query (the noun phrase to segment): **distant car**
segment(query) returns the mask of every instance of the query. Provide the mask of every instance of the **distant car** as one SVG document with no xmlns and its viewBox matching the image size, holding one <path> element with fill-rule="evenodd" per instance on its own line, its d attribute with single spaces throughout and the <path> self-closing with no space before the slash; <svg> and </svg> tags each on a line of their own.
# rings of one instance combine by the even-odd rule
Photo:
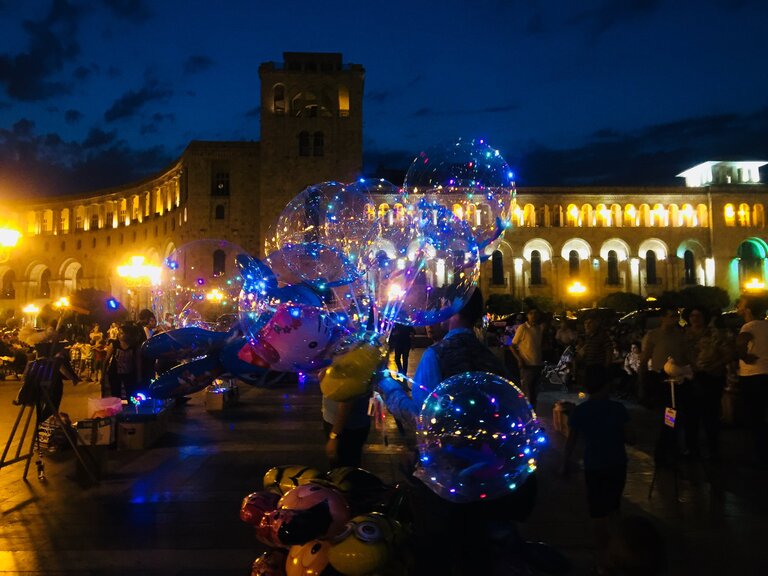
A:
<svg viewBox="0 0 768 576">
<path fill-rule="evenodd" d="M 630 330 L 638 330 L 644 332 L 659 327 L 661 322 L 662 312 L 661 308 L 647 308 L 628 313 L 619 319 L 619 324 Z"/>
</svg>

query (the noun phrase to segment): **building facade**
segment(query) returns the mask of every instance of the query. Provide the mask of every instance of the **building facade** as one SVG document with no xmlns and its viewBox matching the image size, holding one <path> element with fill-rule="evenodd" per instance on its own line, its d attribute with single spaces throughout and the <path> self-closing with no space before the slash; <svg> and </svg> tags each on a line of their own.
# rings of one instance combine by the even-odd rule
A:
<svg viewBox="0 0 768 576">
<path fill-rule="evenodd" d="M 332 180 L 348 183 L 361 175 L 364 69 L 359 65 L 343 63 L 341 54 L 285 53 L 283 62 L 260 65 L 261 134 L 258 142 L 191 142 L 179 159 L 160 174 L 136 183 L 90 194 L 5 203 L 0 226 L 17 228 L 23 235 L 17 247 L 0 251 L 0 309 L 20 312 L 27 303 L 42 306 L 85 287 L 103 290 L 136 307 L 147 306 L 149 296 L 117 273 L 117 267 L 136 255 L 158 267 L 176 248 L 201 238 L 222 239 L 260 256 L 271 225 L 287 202 L 307 185 Z M 485 294 L 504 293 L 520 298 L 540 295 L 566 307 L 588 306 L 613 291 L 631 292 L 647 297 L 693 285 L 721 286 L 735 299 L 748 283 L 758 286 L 768 278 L 768 246 L 766 242 L 765 215 L 768 187 L 759 182 L 760 162 L 708 162 L 680 174 L 686 181 L 678 187 L 630 187 L 518 188 L 512 208 L 512 225 L 483 265 L 481 284 Z M 396 198 L 378 197 L 361 218 L 397 218 Z M 451 207 L 457 215 L 470 221 L 484 216 L 479 206 Z M 221 265 L 214 254 L 203 254 L 199 266 L 214 268 Z M 577 293 L 570 290 L 577 281 L 584 291 Z"/>
<path fill-rule="evenodd" d="M 341 53 L 285 53 L 283 63 L 264 63 L 259 67 L 261 123 L 259 142 L 191 142 L 178 160 L 159 174 L 143 181 L 89 194 L 4 203 L 0 226 L 18 230 L 23 235 L 17 246 L 0 253 L 0 310 L 15 310 L 17 317 L 28 303 L 41 307 L 80 289 L 91 288 L 112 293 L 119 301 L 139 307 L 148 305 L 147 291 L 118 275 L 117 267 L 140 255 L 147 264 L 158 266 L 181 245 L 200 238 L 221 238 L 255 255 L 261 253 L 268 227 L 291 198 L 309 184 L 330 180 L 351 181 L 362 175 L 362 105 L 364 70 L 360 65 L 343 63 Z M 202 265 L 214 267 L 213 256 Z"/>
</svg>

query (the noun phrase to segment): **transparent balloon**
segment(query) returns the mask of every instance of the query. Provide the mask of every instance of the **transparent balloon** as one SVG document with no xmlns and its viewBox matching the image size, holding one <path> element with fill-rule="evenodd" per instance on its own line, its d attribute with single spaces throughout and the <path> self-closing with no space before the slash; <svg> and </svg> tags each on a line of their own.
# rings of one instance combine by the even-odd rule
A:
<svg viewBox="0 0 768 576">
<path fill-rule="evenodd" d="M 322 307 L 333 317 L 335 322 L 347 331 L 355 331 L 362 325 L 366 325 L 371 305 L 371 299 L 364 281 L 357 277 L 342 285 L 311 284 L 302 280 L 288 263 L 293 253 L 293 248 L 275 251 L 262 261 L 249 256 L 241 258 L 239 262 L 243 271 L 244 282 L 239 305 L 241 323 L 249 336 L 255 339 L 281 304 L 290 303 Z"/>
<path fill-rule="evenodd" d="M 241 360 L 280 371 L 311 371 L 327 365 L 338 344 L 347 336 L 356 331 L 360 322 L 366 322 L 371 299 L 366 295 L 364 282 L 355 280 L 341 286 L 319 288 L 301 280 L 288 264 L 286 255 L 291 249 L 275 251 L 262 261 L 249 257 L 239 258 L 244 279 L 239 305 L 239 318 L 249 344 L 241 353 Z"/>
<path fill-rule="evenodd" d="M 476 242 L 469 226 L 440 205 L 421 199 L 415 206 L 411 205 L 398 219 L 382 224 L 380 235 L 375 239 L 366 255 L 368 270 L 367 276 L 379 315 L 378 324 L 380 331 L 395 322 L 415 326 L 424 326 L 442 322 L 460 310 L 473 290 L 479 276 L 479 254 Z"/>
<path fill-rule="evenodd" d="M 499 241 L 505 229 L 510 226 L 512 205 L 515 194 L 515 175 L 499 152 L 482 139 L 459 139 L 446 145 L 432 147 L 419 153 L 406 173 L 404 188 L 412 202 L 414 196 L 423 196 L 448 208 L 460 219 L 468 223 L 475 237 L 482 256 L 487 256 Z"/>
<path fill-rule="evenodd" d="M 343 285 L 361 274 L 360 255 L 375 234 L 374 204 L 365 180 L 348 186 L 337 182 L 324 182 L 307 187 L 289 202 L 279 216 L 267 239 L 268 253 L 282 250 L 291 269 L 304 280 L 312 284 Z"/>
<path fill-rule="evenodd" d="M 238 322 L 238 301 L 242 286 L 242 279 L 235 257 L 245 252 L 240 246 L 224 240 L 202 239 L 185 244 L 173 251 L 162 263 L 160 274 L 160 283 L 153 295 L 153 307 L 158 318 L 171 323 L 175 328 L 193 327 L 216 331 L 227 331 Z"/>
<path fill-rule="evenodd" d="M 453 502 L 473 502 L 500 498 L 517 489 L 536 468 L 539 453 L 546 440 L 535 413 L 523 393 L 510 381 L 497 375 L 483 372 L 467 372 L 447 379 L 428 396 L 423 405 L 417 422 L 417 439 L 419 451 L 419 463 L 414 475 L 440 497 Z"/>
</svg>

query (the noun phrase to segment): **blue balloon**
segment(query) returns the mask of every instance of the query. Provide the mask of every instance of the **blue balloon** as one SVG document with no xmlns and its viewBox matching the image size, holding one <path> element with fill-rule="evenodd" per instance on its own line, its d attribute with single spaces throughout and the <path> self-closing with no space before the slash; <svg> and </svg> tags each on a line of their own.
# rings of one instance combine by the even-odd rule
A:
<svg viewBox="0 0 768 576">
<path fill-rule="evenodd" d="M 174 367 L 160 375 L 150 383 L 149 392 L 152 397 L 162 399 L 180 397 L 197 392 L 205 388 L 222 375 L 224 369 L 217 356 L 208 355 L 203 357 L 188 361 Z"/>
<path fill-rule="evenodd" d="M 484 372 L 467 372 L 449 378 L 436 387 L 424 402 L 417 424 L 417 437 L 420 459 L 414 475 L 440 497 L 451 502 L 463 503 L 500 498 L 515 490 L 536 468 L 538 455 L 546 440 L 535 413 L 523 393 L 510 381 L 500 376 Z"/>
<path fill-rule="evenodd" d="M 148 358 L 161 359 L 173 359 L 181 361 L 187 358 L 199 357 L 214 349 L 221 347 L 228 337 L 227 332 L 217 332 L 195 327 L 186 327 L 172 330 L 154 335 L 142 344 L 141 353 Z"/>
</svg>

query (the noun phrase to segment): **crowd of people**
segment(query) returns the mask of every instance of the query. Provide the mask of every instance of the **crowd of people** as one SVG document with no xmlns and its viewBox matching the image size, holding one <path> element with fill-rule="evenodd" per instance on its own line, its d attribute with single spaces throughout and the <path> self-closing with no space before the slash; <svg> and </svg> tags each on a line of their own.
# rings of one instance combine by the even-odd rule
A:
<svg viewBox="0 0 768 576">
<path fill-rule="evenodd" d="M 19 329 L 9 329 L 0 334 L 0 356 L 3 362 L 3 372 L 6 377 L 13 375 L 21 379 L 27 366 L 34 360 L 58 356 L 66 361 L 73 380 L 100 383 L 102 396 L 118 397 L 126 401 L 140 391 L 146 391 L 150 381 L 155 375 L 155 360 L 144 358 L 141 353 L 141 344 L 155 334 L 170 327 L 159 327 L 154 313 L 148 309 L 140 310 L 135 321 L 112 322 L 105 332 L 99 323 L 92 324 L 89 331 L 87 326 L 63 323 L 63 316 L 52 320 L 42 329 L 26 326 Z"/>
<path fill-rule="evenodd" d="M 596 573 L 612 572 L 614 537 L 626 521 L 618 515 L 626 478 L 627 454 L 624 445 L 634 440 L 629 413 L 621 399 L 631 399 L 659 414 L 655 459 L 657 466 L 671 465 L 674 458 L 703 458 L 719 461 L 722 399 L 726 385 L 738 391 L 742 400 L 744 423 L 751 436 L 753 465 L 764 470 L 768 463 L 768 323 L 764 299 L 747 296 L 740 298 L 737 311 L 742 323 L 736 330 L 724 325 L 721 316 L 698 304 L 682 310 L 671 306 L 660 306 L 658 327 L 646 330 L 623 330 L 604 313 L 589 315 L 580 323 L 567 319 L 554 324 L 537 308 L 530 308 L 523 317 L 517 317 L 499 333 L 477 333 L 477 318 L 470 300 L 462 314 L 450 319 L 445 337 L 425 351 L 415 373 L 412 391 L 389 379 L 380 384 L 389 411 L 402 422 L 413 422 L 426 395 L 443 379 L 464 370 L 482 370 L 504 375 L 518 383 L 535 409 L 545 366 L 564 357 L 569 369 L 568 389 L 587 392 L 587 399 L 579 403 L 569 418 L 569 434 L 561 471 L 567 475 L 576 445 L 584 444 L 583 462 L 589 512 L 595 525 Z M 675 426 L 665 425 L 663 415 L 666 408 L 675 407 Z M 656 573 L 657 567 L 646 566 L 636 573 Z M 446 535 L 436 527 L 440 539 Z M 426 532 L 423 537 L 439 537 Z"/>
</svg>

